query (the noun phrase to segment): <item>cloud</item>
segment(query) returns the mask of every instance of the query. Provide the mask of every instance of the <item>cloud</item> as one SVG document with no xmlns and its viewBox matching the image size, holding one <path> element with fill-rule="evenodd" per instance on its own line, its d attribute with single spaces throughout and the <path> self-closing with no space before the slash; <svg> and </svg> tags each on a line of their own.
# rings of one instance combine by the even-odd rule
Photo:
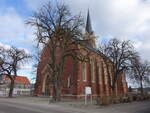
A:
<svg viewBox="0 0 150 113">
<path fill-rule="evenodd" d="M 150 4 L 150 0 L 91 0 L 60 0 L 63 1 L 69 5 L 71 10 L 74 14 L 79 14 L 77 13 L 81 12 L 85 18 L 86 22 L 86 18 L 87 10 L 89 7 L 91 16 L 93 30 L 95 31 L 95 35 L 99 37 L 99 41 L 107 40 L 113 37 L 116 37 L 122 39 L 128 39 L 132 41 L 136 48 L 141 54 L 141 56 L 145 59 L 149 59 L 150 61 L 149 55 L 149 51 L 150 47 L 149 42 L 150 44 L 150 37 L 149 39 L 150 33 Z M 24 20 L 23 20 L 17 15 L 15 11 L 9 11 L 5 14 L 5 18 L 3 17 L 2 16 L 2 21 L 7 20 L 7 21 L 13 23 L 15 20 L 15 23 L 11 25 L 11 24 L 6 25 L 12 27 L 13 31 L 12 32 L 14 33 L 8 33 L 7 35 L 11 34 L 12 35 L 8 37 L 13 37 L 17 35 L 19 37 L 24 36 L 25 43 L 30 45 L 32 41 L 30 41 L 30 37 L 32 37 L 32 30 L 25 31 L 24 26 Z M 38 9 L 44 4 L 50 0 L 25 0 L 26 6 L 32 11 L 34 11 Z M 12 19 L 7 19 L 7 14 L 11 14 L 9 15 L 10 17 L 8 18 L 14 18 Z M 17 42 L 22 39 L 16 39 Z M 49 1 L 53 2 L 56 0 L 51 0 Z M 21 32 L 24 31 L 24 34 L 19 32 Z M 12 14 L 14 15 L 16 16 L 12 16 Z M 7 28 L 3 30 L 7 30 Z M 25 35 L 30 34 L 27 36 Z"/>
<path fill-rule="evenodd" d="M 5 45 L 0 42 L 0 47 L 2 47 L 6 49 L 10 49 L 10 45 Z"/>
<path fill-rule="evenodd" d="M 27 6 L 29 9 L 34 11 L 40 8 L 43 5 L 46 3 L 51 0 L 39 0 L 37 1 L 37 0 L 25 0 L 26 4 L 27 4 Z M 52 1 L 52 0 L 51 1 Z"/>
<path fill-rule="evenodd" d="M 1 34 L 0 38 L 4 40 L 4 41 L 8 41 L 13 40 L 18 37 L 22 37 L 22 32 L 24 31 L 23 27 L 24 27 L 23 23 L 21 19 L 17 14 L 13 8 L 9 8 L 9 10 L 8 8 L 5 14 L 1 13 L 0 14 L 0 27 L 1 25 L 0 30 L 1 28 L 0 32 L 0 36 Z"/>
<path fill-rule="evenodd" d="M 18 14 L 14 8 L 10 7 L 9 7 L 5 9 L 5 13 L 1 12 L 1 9 L 0 12 L 0 37 L 1 41 L 0 42 L 3 43 L 15 46 L 23 47 L 27 47 L 28 45 L 29 49 L 32 45 L 33 41 L 33 32 L 32 28 L 29 27 L 25 25 L 25 19 Z"/>
<path fill-rule="evenodd" d="M 81 0 L 65 0 L 70 6 L 72 10 L 72 12 L 76 14 L 80 12 L 83 13 L 84 17 L 86 17 L 88 7 L 90 10 L 91 17 L 93 29 L 95 32 L 95 34 L 99 36 L 99 40 L 101 41 L 105 40 L 102 38 L 109 39 L 111 38 L 109 37 L 116 37 L 122 39 L 126 39 L 130 40 L 135 43 L 134 44 L 136 48 L 141 54 L 141 56 L 145 59 L 150 59 L 149 57 L 150 43 L 150 16 L 150 1 L 148 0 L 99 0 Z"/>
<path fill-rule="evenodd" d="M 122 39 L 128 39 L 132 41 L 136 49 L 140 52 L 143 59 L 147 59 L 150 60 L 150 53 L 149 55 L 150 47 L 150 0 L 57 0 L 59 1 L 63 1 L 69 5 L 71 10 L 73 14 L 77 14 L 81 12 L 85 18 L 83 19 L 86 21 L 87 10 L 89 7 L 91 16 L 92 26 L 94 31 L 97 37 L 98 36 L 99 37 L 98 41 L 102 42 L 103 41 L 108 40 L 114 37 L 116 37 Z M 22 16 L 17 12 L 17 8 L 8 6 L 5 4 L 6 5 L 1 5 L 0 10 L 0 46 L 5 46 L 3 47 L 8 48 L 12 45 L 19 48 L 25 48 L 28 53 L 33 53 L 32 45 L 34 44 L 34 30 L 32 27 L 25 25 L 25 20 L 29 19 Z M 38 9 L 44 4 L 49 1 L 53 2 L 56 0 L 24 0 L 25 6 L 27 6 L 28 10 L 32 12 Z M 25 75 L 29 76 L 33 75 L 31 73 L 33 69 L 32 67 L 33 63 L 28 63 L 30 64 L 25 64 L 22 68 L 18 73 L 20 75 Z M 21 5 L 23 4 L 19 4 L 17 5 Z"/>
<path fill-rule="evenodd" d="M 33 69 L 32 65 L 26 64 L 25 65 L 21 65 L 21 67 L 20 68 L 27 71 L 33 71 Z"/>
<path fill-rule="evenodd" d="M 18 75 L 21 76 L 27 76 L 30 80 L 31 82 L 35 82 L 35 79 L 34 81 L 31 79 L 35 78 L 36 74 L 37 73 L 32 72 L 34 71 L 32 64 L 27 63 L 24 65 L 22 65 L 20 70 L 18 70 Z"/>
<path fill-rule="evenodd" d="M 13 7 L 2 7 L 4 8 L 0 8 L 0 46 L 2 46 L 6 48 L 10 48 L 10 46 L 12 46 L 16 47 L 20 49 L 24 49 L 26 53 L 32 53 L 32 47 L 34 43 L 34 34 L 33 36 L 34 29 L 29 26 L 25 25 L 25 20 L 27 20 L 27 18 L 25 18 L 18 14 L 17 10 Z M 30 62 L 21 67 L 21 70 L 18 71 L 18 75 L 24 75 L 29 76 L 31 75 L 32 67 L 32 62 Z"/>
</svg>

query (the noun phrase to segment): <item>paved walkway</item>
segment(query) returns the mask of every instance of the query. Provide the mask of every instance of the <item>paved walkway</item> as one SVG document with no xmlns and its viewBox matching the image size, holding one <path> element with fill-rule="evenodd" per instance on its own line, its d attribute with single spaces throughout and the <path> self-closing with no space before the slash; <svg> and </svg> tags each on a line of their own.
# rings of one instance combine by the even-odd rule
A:
<svg viewBox="0 0 150 113">
<path fill-rule="evenodd" d="M 84 103 L 80 101 L 73 102 L 69 101 L 62 102 L 49 104 L 48 102 L 48 98 L 40 98 L 30 97 L 26 97 L 24 98 L 11 98 L 13 99 L 5 98 L 0 98 L 0 113 L 19 113 L 21 109 L 22 110 L 24 111 L 20 113 L 150 113 L 150 101 L 136 102 L 121 104 L 117 104 L 106 106 L 88 105 L 84 105 Z M 7 110 L 9 111 L 9 108 L 11 112 L 6 112 L 5 110 Z M 19 111 L 14 111 L 17 110 Z"/>
</svg>

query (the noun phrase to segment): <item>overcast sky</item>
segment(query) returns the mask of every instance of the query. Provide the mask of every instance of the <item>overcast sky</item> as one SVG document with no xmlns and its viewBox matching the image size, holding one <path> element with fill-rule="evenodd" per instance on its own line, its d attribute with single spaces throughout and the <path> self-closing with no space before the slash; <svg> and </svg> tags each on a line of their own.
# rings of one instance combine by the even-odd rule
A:
<svg viewBox="0 0 150 113">
<path fill-rule="evenodd" d="M 150 0 L 61 0 L 63 1 L 70 6 L 70 8 L 73 14 L 77 14 L 81 12 L 85 19 L 86 21 L 87 10 L 89 7 L 91 18 L 93 31 L 94 31 L 100 42 L 104 40 L 108 40 L 113 37 L 116 37 L 120 39 L 128 39 L 132 41 L 137 51 L 139 51 L 143 59 L 145 59 L 150 60 L 150 52 L 149 54 L 150 48 Z M 31 53 L 35 49 L 33 48 L 34 40 L 33 29 L 25 24 L 25 21 L 31 17 L 33 11 L 37 10 L 39 8 L 45 3 L 49 1 L 50 0 L 0 0 L 0 45 L 7 46 L 13 45 L 19 48 L 23 48 L 27 51 Z M 19 72 L 19 74 L 29 76 L 31 75 L 32 66 L 30 62 L 30 64 L 23 66 L 23 70 Z"/>
</svg>

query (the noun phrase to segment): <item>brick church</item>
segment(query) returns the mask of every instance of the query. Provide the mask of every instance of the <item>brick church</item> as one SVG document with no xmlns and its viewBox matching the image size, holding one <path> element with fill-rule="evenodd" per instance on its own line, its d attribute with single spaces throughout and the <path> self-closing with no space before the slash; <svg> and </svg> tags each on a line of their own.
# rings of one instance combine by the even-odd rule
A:
<svg viewBox="0 0 150 113">
<path fill-rule="evenodd" d="M 85 94 L 85 87 L 89 87 L 91 88 L 92 98 L 96 97 L 109 96 L 112 94 L 112 90 L 109 85 L 108 82 L 113 77 L 112 72 L 113 74 L 112 62 L 109 62 L 103 54 L 100 54 L 96 48 L 95 40 L 96 38 L 94 34 L 92 29 L 89 11 L 88 12 L 85 33 L 82 38 L 90 38 L 90 42 L 86 44 L 79 44 L 78 47 L 82 46 L 83 47 L 87 50 L 93 53 L 90 57 L 90 61 L 88 62 L 75 61 L 70 57 L 68 57 L 66 62 L 65 63 L 64 78 L 63 87 L 61 91 L 61 96 L 64 97 L 82 98 Z M 44 48 L 42 53 L 41 55 L 41 59 L 39 63 L 37 71 L 37 75 L 34 94 L 37 96 L 52 96 L 52 86 L 49 80 L 50 76 L 50 74 L 47 63 L 49 53 L 44 53 L 46 48 Z M 122 73 L 116 84 L 115 93 L 119 96 L 125 95 L 127 92 L 127 84 L 124 73 Z"/>
</svg>

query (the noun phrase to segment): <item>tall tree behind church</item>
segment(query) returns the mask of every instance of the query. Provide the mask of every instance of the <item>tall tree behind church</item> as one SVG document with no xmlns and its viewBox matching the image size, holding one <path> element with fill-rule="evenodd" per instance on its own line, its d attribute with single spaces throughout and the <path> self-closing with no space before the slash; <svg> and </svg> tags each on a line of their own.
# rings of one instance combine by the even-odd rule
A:
<svg viewBox="0 0 150 113">
<path fill-rule="evenodd" d="M 140 84 L 140 89 L 142 95 L 144 93 L 143 88 L 144 83 L 149 85 L 150 83 L 150 63 L 147 61 L 145 61 L 143 62 L 140 57 L 136 57 L 136 58 L 132 60 L 132 65 L 130 71 L 129 69 L 129 74 L 130 76 L 129 77 L 134 80 L 138 83 Z"/>
<path fill-rule="evenodd" d="M 104 54 L 107 58 L 106 60 L 108 61 L 108 59 L 112 62 L 113 66 L 113 70 L 114 70 L 113 74 L 112 79 L 109 79 L 109 85 L 114 93 L 116 86 L 116 84 L 118 79 L 124 72 L 130 68 L 132 64 L 131 62 L 134 58 L 138 56 L 138 54 L 134 49 L 134 47 L 129 40 L 125 41 L 121 41 L 118 39 L 114 39 L 116 38 L 112 39 L 111 39 L 108 43 L 100 45 L 99 47 L 99 51 Z M 110 78 L 112 77 L 107 77 Z"/>
</svg>

